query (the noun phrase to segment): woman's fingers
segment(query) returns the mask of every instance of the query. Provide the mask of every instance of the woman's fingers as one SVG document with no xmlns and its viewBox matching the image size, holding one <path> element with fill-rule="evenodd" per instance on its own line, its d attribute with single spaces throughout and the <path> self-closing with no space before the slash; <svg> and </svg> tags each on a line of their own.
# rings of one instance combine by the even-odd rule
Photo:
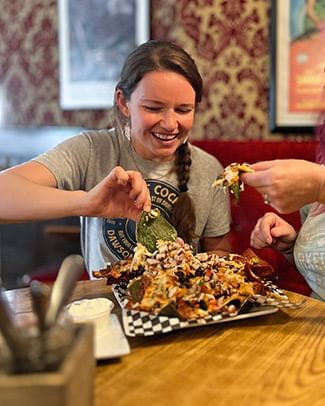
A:
<svg viewBox="0 0 325 406">
<path fill-rule="evenodd" d="M 272 242 L 272 238 L 270 232 L 270 228 L 265 225 L 264 217 L 261 217 L 257 222 L 251 234 L 251 245 L 256 248 L 262 248 L 271 244 Z"/>
<path fill-rule="evenodd" d="M 129 175 L 122 167 L 118 166 L 111 171 L 108 177 L 109 178 L 111 178 L 114 183 L 114 180 L 117 184 L 126 187 L 129 181 Z"/>
<path fill-rule="evenodd" d="M 151 207 L 150 194 L 146 183 L 139 172 L 133 171 L 127 171 L 118 165 L 109 173 L 105 179 L 89 192 L 88 197 L 88 212 L 93 216 L 100 216 L 117 218 L 120 217 L 125 217 L 136 220 L 140 215 L 143 210 L 149 211 Z"/>
<path fill-rule="evenodd" d="M 146 183 L 139 172 L 131 171 L 126 171 L 129 177 L 128 181 L 128 185 L 130 185 L 129 196 L 134 203 L 137 208 L 142 209 L 149 212 L 151 205 L 150 194 Z"/>
<path fill-rule="evenodd" d="M 262 248 L 270 246 L 274 243 L 274 238 L 273 231 L 277 224 L 278 216 L 272 212 L 268 212 L 262 217 L 258 220 L 251 234 L 251 243 L 253 247 L 258 248 Z"/>
<path fill-rule="evenodd" d="M 115 168 L 117 177 L 119 184 L 125 187 L 125 189 L 128 193 L 130 199 L 138 209 L 146 211 L 150 211 L 151 205 L 151 201 L 149 191 L 146 183 L 142 176 L 139 172 L 133 171 L 126 171 L 120 167 Z"/>
</svg>

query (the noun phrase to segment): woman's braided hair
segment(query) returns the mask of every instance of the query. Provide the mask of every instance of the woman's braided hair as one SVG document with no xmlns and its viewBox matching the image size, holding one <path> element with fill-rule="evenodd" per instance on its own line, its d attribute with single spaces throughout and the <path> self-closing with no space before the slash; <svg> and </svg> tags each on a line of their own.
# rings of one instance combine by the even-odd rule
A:
<svg viewBox="0 0 325 406">
<path fill-rule="evenodd" d="M 191 85 L 195 92 L 195 107 L 201 102 L 203 85 L 201 76 L 193 59 L 186 51 L 174 43 L 163 40 L 150 40 L 137 47 L 134 51 L 130 53 L 122 69 L 119 81 L 115 90 L 122 90 L 125 100 L 129 100 L 134 90 L 145 74 L 154 71 L 169 71 L 177 73 L 183 76 Z M 176 150 L 175 166 L 180 194 L 174 205 L 171 221 L 177 230 L 179 236 L 183 238 L 186 242 L 191 242 L 195 236 L 194 232 L 196 223 L 194 205 L 188 191 L 188 184 L 190 176 L 191 159 L 189 146 L 187 141 Z M 125 125 L 125 119 L 117 107 L 115 102 L 115 113 L 117 126 Z"/>
<path fill-rule="evenodd" d="M 172 216 L 172 222 L 178 232 L 178 235 L 182 237 L 186 242 L 191 242 L 195 235 L 195 226 L 196 220 L 194 206 L 193 202 L 188 192 L 188 184 L 190 176 L 191 158 L 190 150 L 187 141 L 177 149 L 176 154 L 175 165 L 178 182 L 178 186 L 180 191 L 180 195 L 174 205 Z"/>
</svg>

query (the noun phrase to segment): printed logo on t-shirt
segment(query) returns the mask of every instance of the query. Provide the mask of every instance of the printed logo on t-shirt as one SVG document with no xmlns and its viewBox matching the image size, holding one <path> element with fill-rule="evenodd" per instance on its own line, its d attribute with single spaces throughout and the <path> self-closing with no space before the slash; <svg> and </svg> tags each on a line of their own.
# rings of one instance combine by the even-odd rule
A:
<svg viewBox="0 0 325 406">
<path fill-rule="evenodd" d="M 135 222 L 128 219 L 104 219 L 103 224 L 103 234 L 104 240 L 108 248 L 115 257 L 119 259 L 125 259 L 132 255 L 136 244 L 135 227 Z M 159 208 L 163 216 L 170 221 L 173 203 L 178 199 L 179 192 L 176 188 L 165 182 L 160 180 L 152 180 L 146 180 L 150 193 L 152 204 L 152 208 Z"/>
</svg>

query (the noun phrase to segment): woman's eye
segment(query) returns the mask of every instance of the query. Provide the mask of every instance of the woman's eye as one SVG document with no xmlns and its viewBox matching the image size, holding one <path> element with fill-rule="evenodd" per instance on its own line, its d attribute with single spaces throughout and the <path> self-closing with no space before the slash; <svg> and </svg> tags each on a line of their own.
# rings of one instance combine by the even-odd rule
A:
<svg viewBox="0 0 325 406">
<path fill-rule="evenodd" d="M 178 114 L 187 114 L 192 112 L 193 110 L 192 108 L 184 107 L 179 107 L 181 108 L 176 108 L 175 111 Z M 164 110 L 164 108 L 163 107 L 155 106 L 144 106 L 144 110 L 145 109 L 152 112 L 160 112 Z"/>
<path fill-rule="evenodd" d="M 181 114 L 187 114 L 192 112 L 192 109 L 188 108 L 179 108 L 181 109 L 177 109 L 176 111 Z"/>
<path fill-rule="evenodd" d="M 144 108 L 150 111 L 155 111 L 153 112 L 159 111 L 162 109 L 159 107 L 148 106 L 144 106 Z"/>
</svg>

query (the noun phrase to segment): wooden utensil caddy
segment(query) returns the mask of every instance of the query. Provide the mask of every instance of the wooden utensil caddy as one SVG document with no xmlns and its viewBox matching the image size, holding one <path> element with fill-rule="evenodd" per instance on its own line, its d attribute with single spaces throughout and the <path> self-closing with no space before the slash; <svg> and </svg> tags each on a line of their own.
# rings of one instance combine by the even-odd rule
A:
<svg viewBox="0 0 325 406">
<path fill-rule="evenodd" d="M 76 406 L 89 406 L 93 405 L 94 395 L 94 382 L 96 363 L 94 356 L 93 327 L 91 324 L 82 324 L 77 327 L 73 344 L 71 349 L 60 367 L 57 371 L 51 372 L 23 374 L 0 374 L 0 405 L 11 406 Z"/>
</svg>

